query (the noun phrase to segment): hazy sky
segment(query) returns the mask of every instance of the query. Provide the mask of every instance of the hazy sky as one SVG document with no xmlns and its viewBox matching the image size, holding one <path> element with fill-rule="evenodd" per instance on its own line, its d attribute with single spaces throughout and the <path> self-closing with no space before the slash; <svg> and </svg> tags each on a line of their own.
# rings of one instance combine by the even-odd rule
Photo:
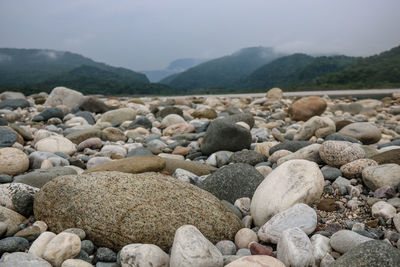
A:
<svg viewBox="0 0 400 267">
<path fill-rule="evenodd" d="M 232 53 L 241 48 L 252 46 L 271 46 L 285 52 L 338 53 L 361 56 L 374 54 L 391 48 L 400 44 L 400 0 L 197 0 L 27 0 L 0 0 L 0 47 L 33 48 L 45 48 L 75 52 L 111 65 L 127 67 L 136 70 L 150 70 L 166 67 L 170 61 L 180 58 L 213 58 Z"/>
</svg>

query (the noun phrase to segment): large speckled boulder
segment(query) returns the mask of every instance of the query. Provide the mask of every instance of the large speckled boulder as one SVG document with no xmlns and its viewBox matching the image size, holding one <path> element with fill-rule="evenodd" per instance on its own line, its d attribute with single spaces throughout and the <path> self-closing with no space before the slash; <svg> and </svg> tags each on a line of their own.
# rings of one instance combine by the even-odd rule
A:
<svg viewBox="0 0 400 267">
<path fill-rule="evenodd" d="M 365 157 L 365 152 L 359 144 L 352 143 L 345 141 L 335 141 L 325 141 L 321 146 L 319 150 L 320 155 L 323 161 L 327 164 L 333 167 L 341 167 L 341 166 L 356 160 L 361 159 Z"/>
<path fill-rule="evenodd" d="M 34 210 L 35 218 L 46 222 L 51 231 L 58 233 L 67 228 L 80 228 L 84 230 L 88 239 L 93 241 L 97 246 L 103 246 L 117 250 L 128 244 L 135 243 L 148 243 L 157 245 L 166 251 L 172 245 L 175 232 L 182 225 L 190 224 L 195 226 L 213 243 L 227 239 L 232 240 L 237 231 L 242 228 L 242 224 L 238 217 L 211 194 L 199 188 L 164 175 L 156 173 L 129 174 L 120 172 L 96 172 L 91 174 L 65 176 L 56 178 L 48 183 L 35 195 Z"/>
</svg>

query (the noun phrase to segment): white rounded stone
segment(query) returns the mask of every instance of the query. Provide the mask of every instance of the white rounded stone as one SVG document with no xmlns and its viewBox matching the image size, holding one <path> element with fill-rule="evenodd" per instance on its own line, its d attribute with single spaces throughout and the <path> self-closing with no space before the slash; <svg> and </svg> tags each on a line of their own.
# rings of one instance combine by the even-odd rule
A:
<svg viewBox="0 0 400 267">
<path fill-rule="evenodd" d="M 236 233 L 235 238 L 235 243 L 238 249 L 244 248 L 248 248 L 248 247 L 251 242 L 258 242 L 258 238 L 256 233 L 252 230 L 248 228 L 242 228 Z"/>
<path fill-rule="evenodd" d="M 381 217 L 387 220 L 388 219 L 393 218 L 396 214 L 396 208 L 395 208 L 391 205 L 388 203 L 384 201 L 379 201 L 372 205 L 371 210 L 372 216 L 376 218 L 379 217 Z"/>
<path fill-rule="evenodd" d="M 50 153 L 61 152 L 70 155 L 74 154 L 76 152 L 76 148 L 75 144 L 70 141 L 69 139 L 59 136 L 52 136 L 42 139 L 35 144 L 35 147 L 37 151 L 50 152 Z"/>
<path fill-rule="evenodd" d="M 256 226 L 261 226 L 276 214 L 289 208 L 297 203 L 305 203 L 310 205 L 320 199 L 324 186 L 324 180 L 323 175 L 316 163 L 305 160 L 290 160 L 280 165 L 269 174 L 257 188 L 253 196 L 251 204 L 251 214 Z"/>
</svg>

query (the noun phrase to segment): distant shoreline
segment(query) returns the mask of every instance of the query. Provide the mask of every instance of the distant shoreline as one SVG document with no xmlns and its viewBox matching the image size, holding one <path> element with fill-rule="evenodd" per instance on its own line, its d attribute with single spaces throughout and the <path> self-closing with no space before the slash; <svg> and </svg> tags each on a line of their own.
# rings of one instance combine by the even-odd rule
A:
<svg viewBox="0 0 400 267">
<path fill-rule="evenodd" d="M 389 96 L 395 93 L 400 93 L 400 88 L 393 89 L 361 89 L 355 90 L 351 89 L 347 90 L 337 90 L 315 91 L 311 91 L 289 92 L 284 92 L 283 95 L 286 96 L 296 97 L 297 96 L 313 96 L 311 95 L 321 96 L 326 95 L 334 97 L 344 97 L 353 96 L 365 98 L 366 97 L 380 97 Z M 203 97 L 212 97 L 210 96 L 217 97 L 262 97 L 266 95 L 267 90 L 263 93 L 243 93 L 235 94 L 229 93 L 231 94 L 212 94 L 194 95 L 166 96 L 171 97 L 182 98 L 190 96 Z"/>
</svg>

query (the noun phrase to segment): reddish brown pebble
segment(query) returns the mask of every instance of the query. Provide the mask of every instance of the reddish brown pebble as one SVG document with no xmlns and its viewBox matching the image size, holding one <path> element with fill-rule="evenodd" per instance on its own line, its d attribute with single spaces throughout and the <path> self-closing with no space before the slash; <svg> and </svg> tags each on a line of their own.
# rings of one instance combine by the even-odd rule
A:
<svg viewBox="0 0 400 267">
<path fill-rule="evenodd" d="M 249 246 L 251 254 L 254 255 L 266 255 L 270 256 L 275 257 L 272 250 L 271 249 L 256 242 L 251 242 Z"/>
</svg>

